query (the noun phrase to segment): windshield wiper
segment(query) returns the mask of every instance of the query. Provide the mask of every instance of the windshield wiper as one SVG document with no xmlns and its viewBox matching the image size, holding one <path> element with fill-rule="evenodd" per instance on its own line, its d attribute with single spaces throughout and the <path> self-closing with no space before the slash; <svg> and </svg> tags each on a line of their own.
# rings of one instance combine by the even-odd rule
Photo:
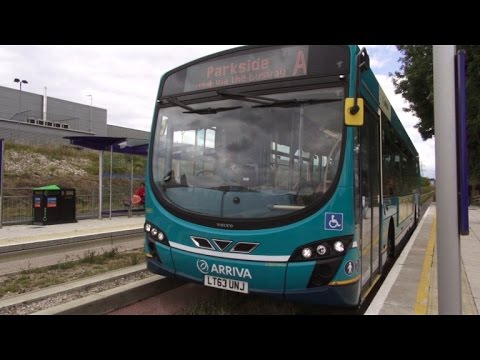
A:
<svg viewBox="0 0 480 360">
<path fill-rule="evenodd" d="M 215 108 L 207 107 L 209 108 L 191 109 L 193 110 L 186 111 L 183 113 L 190 114 L 203 114 L 201 115 L 208 114 L 215 114 L 219 112 L 223 112 L 242 108 L 242 106 L 234 106 L 230 107 L 221 107 Z"/>
<path fill-rule="evenodd" d="M 261 108 L 278 107 L 282 107 L 286 108 L 290 107 L 294 107 L 302 105 L 312 105 L 337 101 L 339 101 L 342 99 L 304 99 L 300 100 L 296 99 L 290 99 L 288 100 L 276 100 L 273 102 L 269 104 L 265 104 L 253 106 L 253 108 Z"/>
<path fill-rule="evenodd" d="M 238 109 L 243 107 L 241 106 L 226 107 L 212 108 L 210 107 L 206 108 L 201 108 L 197 109 L 193 108 L 190 106 L 185 104 L 176 98 L 172 97 L 171 97 L 164 99 L 169 103 L 175 105 L 187 110 L 189 110 L 184 112 L 184 113 L 193 114 L 215 114 L 219 112 L 221 112 L 233 110 Z"/>
<path fill-rule="evenodd" d="M 239 185 L 224 185 L 216 187 L 208 188 L 214 190 L 218 190 L 226 193 L 231 192 L 259 192 L 256 190 L 252 189 L 245 186 Z"/>
<path fill-rule="evenodd" d="M 244 101 L 256 103 L 261 104 L 269 104 L 276 101 L 275 99 L 270 98 L 261 96 L 257 96 L 247 95 L 237 93 L 233 93 L 225 91 L 221 91 L 217 90 L 217 94 L 225 98 L 227 98 Z"/>
</svg>

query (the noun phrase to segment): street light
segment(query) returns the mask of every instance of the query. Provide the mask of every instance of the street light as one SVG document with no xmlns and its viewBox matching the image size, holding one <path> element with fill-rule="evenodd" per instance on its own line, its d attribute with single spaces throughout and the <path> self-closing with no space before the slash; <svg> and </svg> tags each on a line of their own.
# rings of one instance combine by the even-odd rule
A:
<svg viewBox="0 0 480 360">
<path fill-rule="evenodd" d="M 28 84 L 28 81 L 26 80 L 22 80 L 18 78 L 16 78 L 15 77 L 14 82 L 19 83 L 20 90 L 19 97 L 19 114 L 21 111 L 21 98 L 22 84 Z"/>
<path fill-rule="evenodd" d="M 91 95 L 87 95 L 85 96 L 90 97 L 90 111 L 89 128 L 89 132 L 91 132 L 92 115 L 92 110 L 93 96 Z"/>
</svg>

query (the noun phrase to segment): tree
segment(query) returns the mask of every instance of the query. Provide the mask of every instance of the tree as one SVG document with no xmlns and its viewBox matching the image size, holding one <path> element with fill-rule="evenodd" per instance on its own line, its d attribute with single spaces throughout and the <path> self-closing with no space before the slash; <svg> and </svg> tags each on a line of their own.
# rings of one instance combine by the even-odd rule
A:
<svg viewBox="0 0 480 360">
<path fill-rule="evenodd" d="M 430 179 L 427 177 L 421 177 L 421 186 L 424 187 L 430 187 L 431 185 Z"/>
<path fill-rule="evenodd" d="M 415 125 L 424 140 L 431 138 L 434 134 L 433 95 L 433 68 L 432 45 L 398 45 L 397 47 L 402 55 L 399 60 L 401 63 L 400 71 L 396 71 L 393 80 L 396 94 L 401 94 L 409 103 L 409 107 L 403 110 L 411 112 L 421 120 Z"/>
<path fill-rule="evenodd" d="M 398 45 L 397 48 L 401 54 L 399 61 L 401 63 L 400 71 L 395 72 L 393 81 L 396 93 L 402 95 L 409 103 L 409 107 L 403 110 L 411 112 L 421 120 L 415 126 L 424 140 L 434 137 L 433 84 L 433 64 L 432 45 Z M 480 179 L 480 146 L 480 45 L 463 45 L 456 48 L 466 50 L 467 64 L 467 109 L 468 127 L 467 131 L 469 159 L 469 170 L 471 181 L 477 183 Z"/>
</svg>

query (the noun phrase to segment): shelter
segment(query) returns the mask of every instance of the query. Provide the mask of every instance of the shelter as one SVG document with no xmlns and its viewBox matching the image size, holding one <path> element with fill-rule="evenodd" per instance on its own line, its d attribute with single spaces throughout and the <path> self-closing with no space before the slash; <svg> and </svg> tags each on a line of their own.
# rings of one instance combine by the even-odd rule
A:
<svg viewBox="0 0 480 360">
<path fill-rule="evenodd" d="M 63 138 L 70 140 L 70 144 L 99 151 L 99 219 L 102 219 L 103 177 L 103 151 L 110 151 L 110 159 L 109 196 L 109 217 L 111 220 L 112 210 L 112 168 L 113 152 L 126 154 L 147 156 L 148 150 L 149 142 L 143 139 L 138 139 L 122 137 L 109 137 L 87 136 L 69 136 Z M 133 155 L 131 161 L 130 198 L 133 194 Z M 130 210 L 129 217 L 131 214 L 131 208 Z"/>
</svg>

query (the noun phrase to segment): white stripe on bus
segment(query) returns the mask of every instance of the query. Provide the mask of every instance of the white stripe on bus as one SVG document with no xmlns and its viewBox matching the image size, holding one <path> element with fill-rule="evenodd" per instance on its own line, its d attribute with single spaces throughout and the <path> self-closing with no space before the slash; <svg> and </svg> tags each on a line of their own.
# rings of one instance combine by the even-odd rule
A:
<svg viewBox="0 0 480 360">
<path fill-rule="evenodd" d="M 227 258 L 241 260 L 257 261 L 274 262 L 287 262 L 291 256 L 278 256 L 256 255 L 250 255 L 235 253 L 227 253 L 209 250 L 196 248 L 169 241 L 171 247 L 174 248 L 189 252 L 194 253 L 216 257 L 223 258 Z"/>
</svg>

